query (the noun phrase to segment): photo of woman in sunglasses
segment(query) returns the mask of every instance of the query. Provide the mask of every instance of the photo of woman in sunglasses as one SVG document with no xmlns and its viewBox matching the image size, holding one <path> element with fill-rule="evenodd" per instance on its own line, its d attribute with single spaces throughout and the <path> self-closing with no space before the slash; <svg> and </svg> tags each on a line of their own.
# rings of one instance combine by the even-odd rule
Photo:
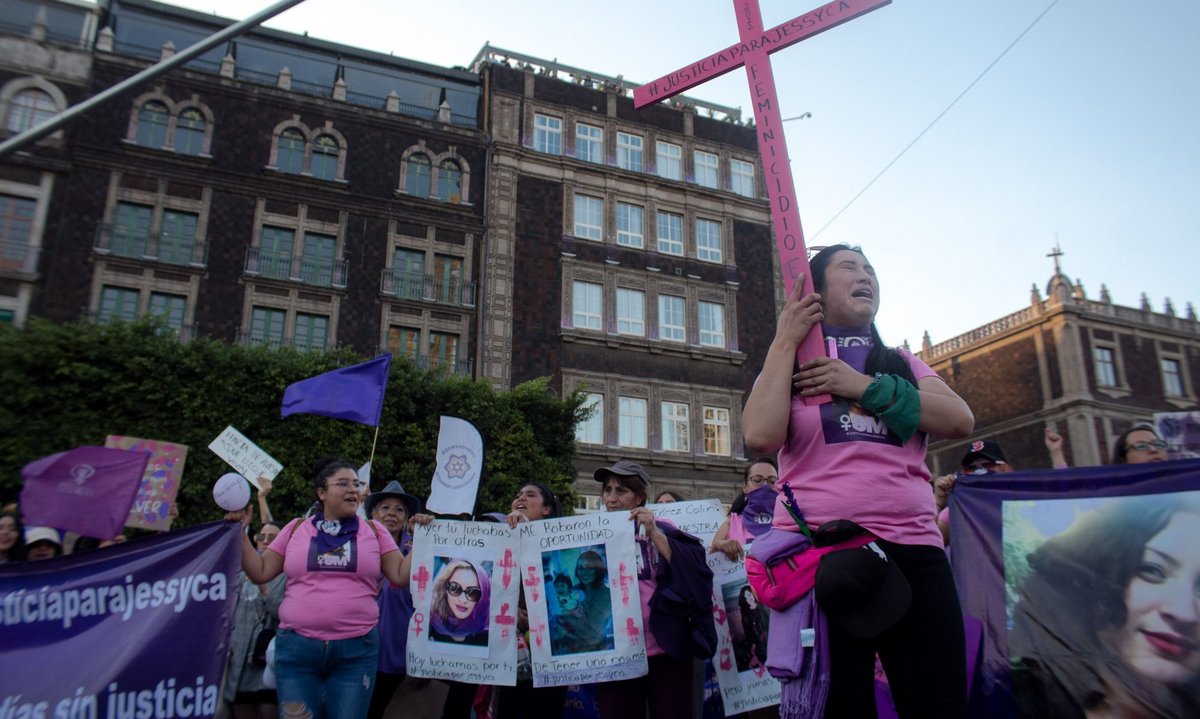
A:
<svg viewBox="0 0 1200 719">
<path fill-rule="evenodd" d="M 437 572 L 433 587 L 433 599 L 431 607 L 430 640 L 443 643 L 481 647 L 487 647 L 488 641 L 490 594 L 490 562 L 474 562 L 468 559 L 436 557 L 435 563 L 445 563 Z"/>
</svg>

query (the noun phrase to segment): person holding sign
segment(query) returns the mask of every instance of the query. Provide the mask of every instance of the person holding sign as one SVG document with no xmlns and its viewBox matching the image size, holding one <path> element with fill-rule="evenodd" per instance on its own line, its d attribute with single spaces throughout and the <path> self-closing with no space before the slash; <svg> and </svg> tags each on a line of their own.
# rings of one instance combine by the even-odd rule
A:
<svg viewBox="0 0 1200 719">
<path fill-rule="evenodd" d="M 688 597 L 703 615 L 695 631 L 700 634 L 705 621 L 711 633 L 711 646 L 696 656 L 711 656 L 716 646 L 716 632 L 712 617 L 712 573 L 706 563 L 704 549 L 698 540 L 664 521 L 658 521 L 646 506 L 650 477 L 641 465 L 622 459 L 610 467 L 601 467 L 594 472 L 594 478 L 602 484 L 602 499 L 607 512 L 626 512 L 637 525 L 638 568 L 637 576 L 649 673 L 644 677 L 598 684 L 596 689 L 601 719 L 626 719 L 648 715 L 657 719 L 688 719 L 692 717 L 693 693 L 692 638 L 687 630 L 672 622 L 655 609 L 661 579 L 667 579 L 675 592 L 688 586 L 701 596 Z M 594 575 L 591 565 L 576 570 L 585 591 Z"/>
<path fill-rule="evenodd" d="M 311 518 L 293 519 L 260 556 L 248 538 L 243 536 L 242 566 L 248 578 L 263 585 L 283 573 L 287 578 L 285 593 L 279 612 L 280 628 L 276 636 L 275 668 L 280 716 L 307 716 L 313 719 L 366 716 L 375 678 L 378 652 L 376 586 L 380 574 L 398 586 L 408 586 L 408 558 L 402 558 L 394 538 L 375 522 L 360 522 L 356 514 L 361 497 L 354 465 L 327 457 L 316 463 L 313 479 L 318 508 Z M 230 520 L 249 521 L 244 509 L 225 516 Z"/>
<path fill-rule="evenodd" d="M 874 536 L 886 562 L 899 569 L 911 588 L 911 602 L 893 624 L 877 632 L 872 617 L 849 616 L 848 607 L 821 606 L 828 616 L 829 677 L 825 717 L 875 716 L 874 662 L 879 652 L 901 717 L 966 717 L 966 671 L 964 631 L 954 581 L 935 519 L 935 506 L 924 461 L 928 434 L 959 439 L 971 433 L 975 422 L 969 407 L 929 367 L 906 351 L 885 346 L 874 324 L 880 296 L 880 283 L 862 250 L 836 244 L 817 253 L 810 263 L 815 293 L 804 295 L 801 280 L 785 303 L 763 367 L 744 408 L 742 424 L 748 450 L 766 455 L 779 450 L 780 493 L 775 504 L 773 530 L 803 532 L 833 520 L 851 520 Z M 831 357 L 815 357 L 796 367 L 797 348 L 814 327 L 823 322 Z M 787 710 L 790 692 L 801 690 L 798 682 L 786 682 L 782 705 Z M 832 402 L 807 406 L 805 398 L 831 394 Z M 864 610 L 879 609 L 873 595 L 861 597 Z M 861 637 L 863 626 L 871 627 L 872 635 Z M 816 596 L 822 595 L 819 568 Z M 862 570 L 871 571 L 870 562 L 860 562 Z"/>
</svg>

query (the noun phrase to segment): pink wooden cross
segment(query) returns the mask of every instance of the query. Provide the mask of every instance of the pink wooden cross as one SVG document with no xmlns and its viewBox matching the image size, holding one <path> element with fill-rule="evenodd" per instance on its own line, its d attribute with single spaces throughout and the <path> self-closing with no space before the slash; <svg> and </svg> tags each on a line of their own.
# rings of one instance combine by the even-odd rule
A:
<svg viewBox="0 0 1200 719">
<path fill-rule="evenodd" d="M 798 275 L 805 274 L 805 292 L 813 292 L 813 286 L 798 209 L 769 54 L 886 5 L 892 0 L 837 0 L 769 29 L 763 28 L 758 0 L 733 0 L 739 27 L 740 42 L 635 89 L 634 104 L 638 109 L 676 95 L 744 65 L 750 87 L 760 151 L 771 208 L 777 248 L 787 293 L 791 293 Z M 821 330 L 817 328 L 805 338 L 797 354 L 801 361 L 826 354 Z M 825 397 L 806 398 L 806 403 L 813 404 L 830 401 Z"/>
</svg>

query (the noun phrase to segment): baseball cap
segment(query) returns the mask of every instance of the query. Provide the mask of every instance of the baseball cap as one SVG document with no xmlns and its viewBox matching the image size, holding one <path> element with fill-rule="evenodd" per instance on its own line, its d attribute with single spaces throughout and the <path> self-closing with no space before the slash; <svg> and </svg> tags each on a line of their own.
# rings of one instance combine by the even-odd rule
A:
<svg viewBox="0 0 1200 719">
<path fill-rule="evenodd" d="M 637 476 L 641 481 L 644 489 L 649 486 L 650 480 L 649 475 L 641 465 L 627 460 L 619 460 L 610 467 L 602 467 L 595 470 L 594 475 L 595 480 L 599 482 L 605 482 L 609 475 L 615 475 L 631 477 Z"/>
<path fill-rule="evenodd" d="M 875 637 L 887 630 L 907 612 L 912 600 L 911 589 L 904 575 L 872 542 L 861 547 L 834 551 L 822 556 L 815 575 L 814 591 L 817 604 L 828 616 L 841 624 L 851 635 L 861 638 Z"/>
<path fill-rule="evenodd" d="M 960 465 L 965 466 L 969 464 L 974 460 L 981 457 L 994 462 L 1008 464 L 1007 459 L 997 442 L 990 440 L 975 440 L 968 446 L 968 450 L 961 460 Z"/>
<path fill-rule="evenodd" d="M 36 526 L 25 528 L 25 543 L 27 546 L 32 545 L 40 541 L 48 541 L 60 547 L 62 546 L 62 539 L 60 534 L 55 528 Z"/>
</svg>

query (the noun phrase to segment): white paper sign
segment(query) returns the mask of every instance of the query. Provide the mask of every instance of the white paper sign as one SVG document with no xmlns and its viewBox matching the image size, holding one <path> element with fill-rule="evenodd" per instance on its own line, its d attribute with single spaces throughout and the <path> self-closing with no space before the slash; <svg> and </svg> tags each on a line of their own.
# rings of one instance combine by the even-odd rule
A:
<svg viewBox="0 0 1200 719">
<path fill-rule="evenodd" d="M 208 447 L 212 451 L 257 488 L 261 489 L 257 481 L 260 476 L 273 480 L 283 468 L 281 464 L 247 438 L 232 426 L 228 426 Z"/>
<path fill-rule="evenodd" d="M 498 523 L 438 520 L 415 529 L 410 584 L 415 610 L 409 625 L 407 649 L 408 674 L 419 677 L 454 680 L 467 683 L 512 686 L 516 685 L 516 643 L 519 585 L 517 531 Z"/>
<path fill-rule="evenodd" d="M 437 466 L 431 484 L 431 492 L 425 507 L 431 512 L 452 515 L 473 513 L 483 461 L 483 449 L 481 436 L 472 424 L 460 418 L 441 415 L 437 455 Z"/>
<path fill-rule="evenodd" d="M 657 518 L 668 521 L 681 530 L 699 538 L 706 548 L 710 545 L 717 530 L 725 518 L 723 507 L 719 499 L 706 499 L 646 505 Z"/>
<path fill-rule="evenodd" d="M 521 580 L 524 589 L 530 628 L 530 647 L 534 687 L 559 686 L 621 680 L 643 676 L 648 672 L 638 582 L 633 522 L 624 511 L 519 523 Z"/>
</svg>

